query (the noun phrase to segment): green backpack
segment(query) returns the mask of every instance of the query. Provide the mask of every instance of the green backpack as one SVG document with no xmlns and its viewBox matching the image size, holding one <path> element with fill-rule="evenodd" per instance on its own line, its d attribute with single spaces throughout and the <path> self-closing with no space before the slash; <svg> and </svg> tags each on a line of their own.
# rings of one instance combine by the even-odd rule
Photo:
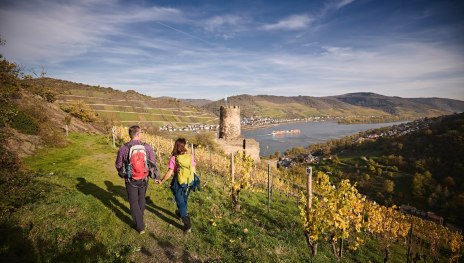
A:
<svg viewBox="0 0 464 263">
<path fill-rule="evenodd" d="M 189 154 L 179 154 L 181 155 L 177 155 L 176 159 L 177 169 L 177 176 L 178 184 L 182 186 L 182 185 L 189 186 L 194 180 L 194 168 L 192 164 L 192 156 Z"/>
</svg>

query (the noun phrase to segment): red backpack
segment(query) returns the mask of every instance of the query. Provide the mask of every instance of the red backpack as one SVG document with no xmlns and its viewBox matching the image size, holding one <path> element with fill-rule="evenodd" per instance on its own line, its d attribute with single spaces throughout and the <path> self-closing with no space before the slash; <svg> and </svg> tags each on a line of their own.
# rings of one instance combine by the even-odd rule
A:
<svg viewBox="0 0 464 263">
<path fill-rule="evenodd" d="M 144 143 L 140 144 L 132 145 L 128 143 L 126 146 L 129 147 L 128 160 L 126 166 L 126 171 L 127 177 L 136 180 L 145 179 L 148 175 L 148 170 L 147 155 Z"/>
</svg>

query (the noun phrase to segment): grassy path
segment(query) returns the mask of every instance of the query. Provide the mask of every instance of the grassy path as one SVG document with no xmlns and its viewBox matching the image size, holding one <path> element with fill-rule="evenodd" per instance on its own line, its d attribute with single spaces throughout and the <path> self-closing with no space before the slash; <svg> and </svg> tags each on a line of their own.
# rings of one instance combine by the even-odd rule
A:
<svg viewBox="0 0 464 263">
<path fill-rule="evenodd" d="M 195 261 L 195 257 L 172 242 L 179 240 L 183 242 L 185 238 L 179 229 L 181 226 L 172 213 L 174 206 L 168 203 L 166 207 L 155 204 L 154 200 L 168 199 L 168 192 L 159 185 L 155 190 L 152 183 L 148 195 L 148 202 L 145 216 L 148 232 L 143 235 L 138 234 L 133 228 L 123 180 L 118 177 L 114 168 L 114 162 L 116 151 L 106 144 L 103 137 L 96 137 L 73 134 L 70 139 L 75 142 L 64 149 L 53 149 L 45 150 L 26 160 L 27 166 L 32 169 L 43 169 L 48 175 L 38 179 L 48 183 L 50 192 L 45 202 L 40 202 L 22 211 L 20 221 L 23 225 L 34 224 L 28 235 L 46 241 L 48 248 L 41 249 L 39 257 L 50 258 L 56 260 L 87 261 L 122 261 L 129 260 L 149 262 Z"/>
<path fill-rule="evenodd" d="M 230 199 L 219 175 L 210 175 L 208 185 L 199 193 L 192 193 L 189 199 L 189 210 L 193 225 L 192 233 L 184 235 L 181 229 L 181 224 L 174 214 L 175 207 L 168 185 L 156 186 L 151 181 L 147 195 L 147 205 L 145 213 L 147 232 L 141 235 L 133 229 L 123 180 L 118 177 L 114 168 L 114 161 L 117 150 L 112 148 L 103 136 L 93 136 L 81 134 L 71 134 L 69 144 L 66 148 L 43 149 L 37 154 L 25 160 L 26 166 L 33 170 L 41 170 L 41 176 L 31 179 L 46 192 L 42 198 L 33 203 L 24 206 L 12 214 L 10 227 L 4 231 L 10 236 L 9 246 L 18 261 L 43 262 L 309 262 L 310 258 L 303 234 L 296 201 L 273 194 L 270 213 L 268 212 L 266 195 L 260 192 L 245 191 L 241 194 L 241 211 L 231 211 Z M 346 252 L 342 262 L 382 262 L 375 240 L 356 252 Z M 320 243 L 318 255 L 311 261 L 318 262 L 336 262 L 327 244 Z M 398 260 L 403 255 L 392 253 L 392 260 Z M 201 179 L 205 175 L 199 170 Z"/>
<path fill-rule="evenodd" d="M 27 231 L 27 237 L 36 249 L 36 254 L 30 256 L 46 261 L 68 261 L 85 262 L 91 261 L 184 262 L 207 261 L 231 262 L 238 261 L 254 261 L 258 256 L 264 262 L 272 262 L 281 257 L 299 261 L 307 257 L 305 246 L 298 223 L 298 211 L 293 201 L 275 202 L 276 207 L 270 214 L 266 214 L 266 200 L 263 194 L 248 193 L 244 195 L 243 209 L 238 212 L 230 212 L 228 195 L 223 192 L 221 179 L 210 180 L 209 185 L 217 187 L 207 187 L 200 193 L 191 193 L 189 206 L 193 224 L 193 232 L 188 235 L 182 234 L 180 221 L 174 215 L 175 206 L 167 184 L 162 186 L 155 185 L 151 181 L 147 195 L 148 201 L 145 216 L 148 232 L 140 236 L 133 228 L 123 180 L 118 177 L 114 168 L 116 149 L 111 148 L 104 137 L 74 134 L 70 136 L 71 143 L 66 148 L 44 149 L 36 155 L 24 161 L 31 170 L 42 170 L 45 175 L 35 179 L 47 185 L 48 193 L 44 199 L 26 207 L 14 214 L 20 226 Z M 288 216 L 290 206 L 293 216 Z"/>
</svg>

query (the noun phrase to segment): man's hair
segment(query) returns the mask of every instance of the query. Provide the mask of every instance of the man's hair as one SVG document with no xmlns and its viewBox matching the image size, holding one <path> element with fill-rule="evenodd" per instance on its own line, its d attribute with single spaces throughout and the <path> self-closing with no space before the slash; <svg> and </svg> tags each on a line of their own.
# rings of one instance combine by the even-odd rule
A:
<svg viewBox="0 0 464 263">
<path fill-rule="evenodd" d="M 132 140 L 139 132 L 140 134 L 141 129 L 140 126 L 136 125 L 132 126 L 129 129 L 129 135 Z"/>
<path fill-rule="evenodd" d="M 187 151 L 186 146 L 185 148 L 186 143 L 186 139 L 182 138 L 178 138 L 175 142 L 172 153 L 173 156 L 175 156 L 186 153 Z"/>
</svg>

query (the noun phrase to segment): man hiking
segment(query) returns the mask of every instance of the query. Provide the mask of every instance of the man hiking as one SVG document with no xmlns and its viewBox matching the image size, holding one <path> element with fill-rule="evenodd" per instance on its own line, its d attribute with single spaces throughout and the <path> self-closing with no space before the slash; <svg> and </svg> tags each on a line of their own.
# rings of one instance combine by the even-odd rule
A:
<svg viewBox="0 0 464 263">
<path fill-rule="evenodd" d="M 140 126 L 137 125 L 129 127 L 129 131 L 130 141 L 119 148 L 115 164 L 119 177 L 124 178 L 129 201 L 131 214 L 135 224 L 135 229 L 141 234 L 145 233 L 145 228 L 143 216 L 146 202 L 145 196 L 148 185 L 148 160 L 155 164 L 155 157 L 153 148 L 149 145 L 141 141 L 142 133 Z"/>
</svg>

